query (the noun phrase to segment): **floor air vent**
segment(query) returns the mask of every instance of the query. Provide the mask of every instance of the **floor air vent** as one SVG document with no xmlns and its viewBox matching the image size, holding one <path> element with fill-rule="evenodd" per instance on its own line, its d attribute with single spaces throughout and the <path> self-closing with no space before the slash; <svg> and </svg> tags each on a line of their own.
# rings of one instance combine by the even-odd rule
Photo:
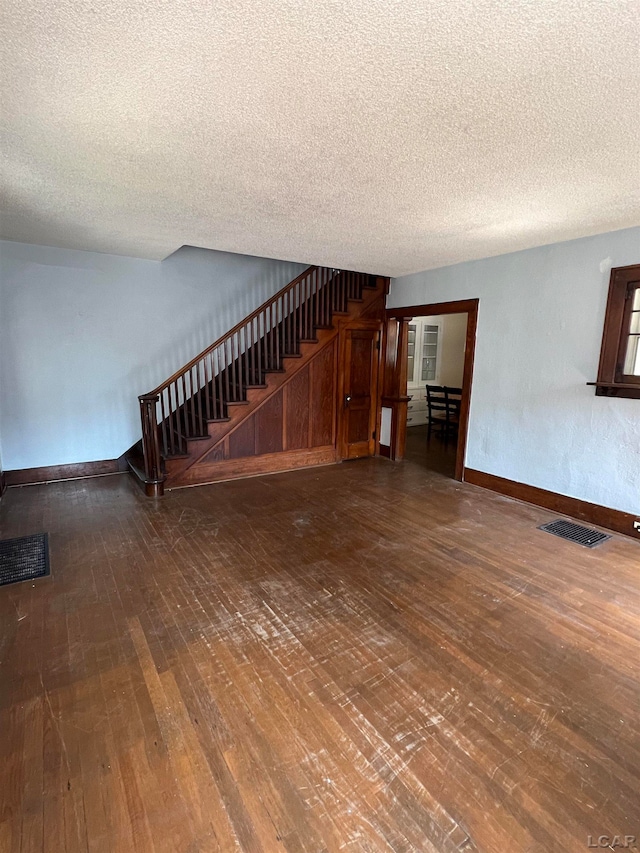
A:
<svg viewBox="0 0 640 853">
<path fill-rule="evenodd" d="M 4 585 L 37 578 L 49 575 L 50 571 L 49 566 L 48 539 L 47 534 L 36 534 L 19 538 L 4 540 L 0 540 L 0 585 Z"/>
<path fill-rule="evenodd" d="M 589 548 L 595 547 L 612 538 L 611 537 L 594 529 L 588 528 L 578 524 L 563 520 L 556 520 L 556 521 L 540 526 L 539 529 Z"/>
</svg>

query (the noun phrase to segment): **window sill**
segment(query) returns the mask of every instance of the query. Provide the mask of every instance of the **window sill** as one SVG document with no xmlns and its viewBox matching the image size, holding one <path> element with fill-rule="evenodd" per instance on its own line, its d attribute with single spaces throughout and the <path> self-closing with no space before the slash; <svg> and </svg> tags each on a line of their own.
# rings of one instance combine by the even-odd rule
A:
<svg viewBox="0 0 640 853">
<path fill-rule="evenodd" d="M 640 399 L 640 384 L 623 383 L 589 382 L 587 386 L 594 386 L 596 396 L 600 396 L 624 398 Z"/>
</svg>

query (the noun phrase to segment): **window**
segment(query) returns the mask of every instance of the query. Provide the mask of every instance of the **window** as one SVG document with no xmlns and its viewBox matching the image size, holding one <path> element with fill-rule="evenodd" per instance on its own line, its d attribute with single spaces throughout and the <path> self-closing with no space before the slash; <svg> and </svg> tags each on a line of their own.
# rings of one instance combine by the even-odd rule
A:
<svg viewBox="0 0 640 853">
<path fill-rule="evenodd" d="M 597 383 L 591 383 L 596 386 L 596 394 L 602 396 L 630 397 L 640 399 L 640 265 L 612 269 Z"/>
</svg>

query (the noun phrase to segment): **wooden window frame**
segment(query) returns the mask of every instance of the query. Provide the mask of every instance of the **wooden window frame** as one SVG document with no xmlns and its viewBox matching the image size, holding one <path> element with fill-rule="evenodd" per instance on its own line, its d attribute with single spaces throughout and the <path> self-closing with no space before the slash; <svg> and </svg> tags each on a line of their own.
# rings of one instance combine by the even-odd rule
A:
<svg viewBox="0 0 640 853">
<path fill-rule="evenodd" d="M 623 373 L 631 321 L 631 308 L 635 291 L 640 288 L 640 264 L 612 269 L 611 274 L 597 381 L 588 385 L 595 386 L 596 396 L 622 397 L 640 399 L 640 376 L 628 375 Z"/>
</svg>

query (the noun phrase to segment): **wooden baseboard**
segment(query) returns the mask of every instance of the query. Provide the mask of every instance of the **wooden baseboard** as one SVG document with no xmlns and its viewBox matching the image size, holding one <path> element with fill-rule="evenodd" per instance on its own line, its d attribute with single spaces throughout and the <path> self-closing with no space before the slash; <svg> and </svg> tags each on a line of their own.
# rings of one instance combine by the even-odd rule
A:
<svg viewBox="0 0 640 853">
<path fill-rule="evenodd" d="M 111 474 L 127 472 L 127 464 L 123 456 L 117 459 L 52 466 L 13 470 L 5 471 L 6 486 L 19 486 L 46 483 L 54 481 L 80 479 Z"/>
<path fill-rule="evenodd" d="M 280 473 L 293 470 L 338 462 L 335 446 L 330 446 L 260 455 L 193 466 L 174 480 L 167 479 L 165 489 L 169 490 L 196 485 L 201 485 L 267 474 Z"/>
<path fill-rule="evenodd" d="M 640 516 L 584 501 L 472 469 L 464 468 L 464 481 L 537 506 L 614 531 L 631 536 L 640 541 L 640 531 L 634 530 L 633 523 L 639 520 Z"/>
</svg>

